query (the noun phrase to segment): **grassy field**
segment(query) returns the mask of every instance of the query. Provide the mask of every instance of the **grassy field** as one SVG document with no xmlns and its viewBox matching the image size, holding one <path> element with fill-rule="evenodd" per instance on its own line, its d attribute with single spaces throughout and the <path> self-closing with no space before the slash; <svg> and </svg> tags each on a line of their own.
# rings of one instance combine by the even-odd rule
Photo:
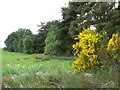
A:
<svg viewBox="0 0 120 90">
<path fill-rule="evenodd" d="M 119 79 L 118 75 L 118 71 L 113 68 L 111 68 L 107 66 L 102 67 L 102 69 L 94 70 L 88 71 L 90 72 L 75 73 L 71 67 L 71 63 L 73 62 L 74 58 L 75 57 L 59 56 L 51 56 L 40 54 L 33 54 L 31 55 L 18 53 L 10 52 L 3 50 L 2 53 L 2 70 L 3 78 L 2 76 L 3 82 L 3 87 L 9 87 L 16 88 L 16 87 L 23 88 L 118 88 L 118 79 Z"/>
</svg>

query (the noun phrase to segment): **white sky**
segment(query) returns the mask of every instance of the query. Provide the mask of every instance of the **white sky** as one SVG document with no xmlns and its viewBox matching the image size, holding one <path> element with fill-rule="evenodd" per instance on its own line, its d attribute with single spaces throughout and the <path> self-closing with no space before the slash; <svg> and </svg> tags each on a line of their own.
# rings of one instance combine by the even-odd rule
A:
<svg viewBox="0 0 120 90">
<path fill-rule="evenodd" d="M 61 7 L 64 7 L 66 2 L 67 5 L 69 0 L 0 0 L 0 47 L 4 47 L 5 45 L 4 46 L 4 41 L 10 33 L 11 33 L 18 30 L 20 28 L 25 28 L 30 29 L 33 33 L 37 33 L 38 27 L 36 26 L 40 24 L 40 22 L 45 22 L 53 20 L 57 20 L 62 19 L 61 12 Z"/>
</svg>

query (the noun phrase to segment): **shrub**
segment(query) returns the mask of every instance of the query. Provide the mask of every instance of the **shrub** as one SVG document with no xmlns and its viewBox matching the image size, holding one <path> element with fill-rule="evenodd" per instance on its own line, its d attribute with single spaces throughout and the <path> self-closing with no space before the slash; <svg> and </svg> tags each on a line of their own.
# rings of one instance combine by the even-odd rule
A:
<svg viewBox="0 0 120 90">
<path fill-rule="evenodd" d="M 109 40 L 108 34 L 106 32 L 102 32 L 100 35 L 100 33 L 98 34 L 95 30 L 91 30 L 88 28 L 89 29 L 85 29 L 80 33 L 79 34 L 75 40 L 79 40 L 73 45 L 73 48 L 75 52 L 76 60 L 73 62 L 72 67 L 73 69 L 74 67 L 74 70 L 79 72 L 80 71 L 84 71 L 88 70 L 92 68 L 100 67 L 102 65 L 110 65 L 112 68 L 112 66 L 116 68 L 116 66 L 119 70 L 118 66 L 119 68 L 120 58 L 120 36 L 117 34 L 112 34 L 112 38 Z"/>
<path fill-rule="evenodd" d="M 98 59 L 98 55 L 96 53 L 96 45 L 98 42 L 98 34 L 94 29 L 94 31 L 89 29 L 90 28 L 86 29 L 83 29 L 85 30 L 80 33 L 79 34 L 77 38 L 74 39 L 79 41 L 75 43 L 77 44 L 74 44 L 73 47 L 74 51 L 75 49 L 75 54 L 73 55 L 77 56 L 76 60 L 73 62 L 72 67 L 72 69 L 73 67 L 75 71 L 85 71 L 89 69 L 98 65 L 99 63 Z"/>
<path fill-rule="evenodd" d="M 119 53 L 120 49 L 120 36 L 117 34 L 113 34 L 111 39 L 110 39 L 108 43 L 108 48 L 106 49 L 112 53 Z"/>
<path fill-rule="evenodd" d="M 101 32 L 103 33 L 99 33 L 99 41 L 97 45 L 97 53 L 99 61 L 100 64 L 99 64 L 101 68 L 101 65 L 106 64 L 107 64 L 109 59 L 108 52 L 106 48 L 107 48 L 107 46 L 109 39 L 107 32 Z"/>
<path fill-rule="evenodd" d="M 115 64 L 119 64 L 120 60 L 120 55 L 119 57 L 120 53 L 120 36 L 117 34 L 113 34 L 110 40 L 109 40 L 107 49 L 108 51 L 109 57 L 112 58 L 112 61 L 109 61 Z"/>
</svg>

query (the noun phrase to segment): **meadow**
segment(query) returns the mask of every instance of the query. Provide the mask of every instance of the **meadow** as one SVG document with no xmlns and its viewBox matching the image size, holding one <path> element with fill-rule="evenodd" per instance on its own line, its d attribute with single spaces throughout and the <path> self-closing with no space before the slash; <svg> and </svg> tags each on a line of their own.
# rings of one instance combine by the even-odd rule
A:
<svg viewBox="0 0 120 90">
<path fill-rule="evenodd" d="M 2 78 L 3 82 L 2 84 L 3 88 L 118 88 L 119 85 L 118 80 L 119 80 L 118 71 L 115 69 L 108 66 L 103 66 L 99 69 L 93 69 L 87 72 L 82 72 L 78 73 L 74 72 L 74 71 L 71 67 L 72 61 L 73 63 L 74 57 L 72 56 L 52 56 L 41 54 L 30 54 L 32 55 L 20 53 L 10 52 L 3 50 L 2 51 Z"/>
</svg>

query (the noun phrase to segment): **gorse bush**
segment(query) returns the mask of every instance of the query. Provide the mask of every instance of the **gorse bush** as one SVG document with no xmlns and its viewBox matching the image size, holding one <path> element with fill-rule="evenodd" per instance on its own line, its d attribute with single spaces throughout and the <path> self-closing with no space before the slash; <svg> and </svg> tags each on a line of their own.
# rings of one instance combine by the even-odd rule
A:
<svg viewBox="0 0 120 90">
<path fill-rule="evenodd" d="M 73 47 L 74 51 L 75 49 L 75 54 L 73 54 L 77 56 L 77 57 L 73 64 L 72 65 L 72 69 L 73 67 L 75 71 L 80 71 L 84 70 L 85 71 L 89 69 L 98 65 L 99 63 L 98 59 L 98 55 L 96 53 L 96 45 L 98 42 L 99 37 L 98 39 L 98 33 L 96 31 L 90 30 L 89 28 L 87 29 L 83 29 L 85 30 L 80 33 L 79 34 L 77 38 L 74 39 L 79 41 L 75 43 L 77 44 L 74 44 Z"/>
<path fill-rule="evenodd" d="M 120 61 L 120 36 L 117 34 L 113 34 L 111 39 L 109 41 L 109 38 L 106 32 L 104 32 L 100 34 L 100 33 L 98 34 L 95 30 L 91 30 L 88 28 L 89 29 L 85 29 L 80 33 L 79 34 L 75 40 L 79 40 L 73 45 L 73 48 L 75 52 L 76 60 L 73 62 L 72 67 L 73 69 L 74 67 L 74 70 L 79 72 L 80 71 L 86 71 L 93 68 L 97 68 L 101 66 L 102 65 L 111 65 L 116 67 L 120 66 L 118 65 Z"/>
<path fill-rule="evenodd" d="M 110 39 L 108 43 L 108 48 L 106 49 L 112 53 L 119 53 L 120 49 L 120 36 L 117 34 L 113 34 L 111 39 Z"/>
<path fill-rule="evenodd" d="M 120 36 L 117 34 L 113 34 L 111 38 L 108 43 L 107 51 L 109 52 L 109 57 L 113 59 L 112 60 L 111 62 L 117 64 L 119 64 L 120 60 Z"/>
</svg>

